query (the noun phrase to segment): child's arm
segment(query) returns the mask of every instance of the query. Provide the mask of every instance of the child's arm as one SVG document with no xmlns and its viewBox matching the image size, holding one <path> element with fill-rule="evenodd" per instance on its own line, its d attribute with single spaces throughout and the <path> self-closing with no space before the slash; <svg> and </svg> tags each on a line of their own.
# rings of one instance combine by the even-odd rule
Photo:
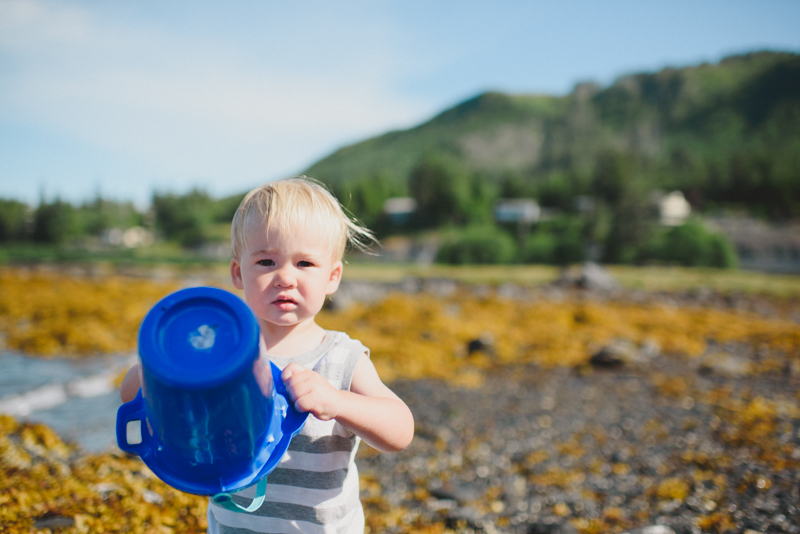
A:
<svg viewBox="0 0 800 534">
<path fill-rule="evenodd" d="M 297 409 L 304 412 L 310 412 L 320 419 L 325 420 L 335 419 L 346 428 L 359 436 L 372 447 L 385 452 L 394 452 L 404 449 L 411 441 L 414 434 L 414 425 L 413 416 L 406 404 L 381 381 L 372 363 L 364 354 L 357 362 L 349 391 L 342 391 L 335 388 L 320 375 L 297 364 L 290 364 L 284 369 L 282 377 Z"/>
<path fill-rule="evenodd" d="M 131 402 L 135 398 L 137 393 L 141 386 L 140 364 L 137 363 L 130 368 L 123 379 L 120 389 L 120 396 L 123 403 Z"/>
</svg>

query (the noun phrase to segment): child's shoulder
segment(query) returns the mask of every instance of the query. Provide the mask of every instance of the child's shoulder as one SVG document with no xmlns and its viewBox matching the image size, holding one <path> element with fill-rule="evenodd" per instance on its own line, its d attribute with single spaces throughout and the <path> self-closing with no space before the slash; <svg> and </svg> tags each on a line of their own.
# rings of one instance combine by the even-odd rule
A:
<svg viewBox="0 0 800 534">
<path fill-rule="evenodd" d="M 330 339 L 332 345 L 340 349 L 357 354 L 358 355 L 364 354 L 369 358 L 369 350 L 360 340 L 352 338 L 345 332 L 328 330 L 326 334 L 326 340 Z"/>
<path fill-rule="evenodd" d="M 332 384 L 339 389 L 349 389 L 356 366 L 363 356 L 369 357 L 369 350 L 358 340 L 350 338 L 345 332 L 328 331 L 323 342 L 326 348 L 320 358 L 313 364 L 312 369 L 323 375 Z"/>
</svg>

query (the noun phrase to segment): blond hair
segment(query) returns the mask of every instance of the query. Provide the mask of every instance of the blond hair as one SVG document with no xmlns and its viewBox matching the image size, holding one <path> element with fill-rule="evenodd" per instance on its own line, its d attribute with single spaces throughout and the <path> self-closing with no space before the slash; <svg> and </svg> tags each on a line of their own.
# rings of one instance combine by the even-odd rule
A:
<svg viewBox="0 0 800 534">
<path fill-rule="evenodd" d="M 328 244 L 330 253 L 335 260 L 341 260 L 348 244 L 360 250 L 367 250 L 370 243 L 378 243 L 373 233 L 356 220 L 349 217 L 342 206 L 329 190 L 321 183 L 304 175 L 265 183 L 249 192 L 241 202 L 234 216 L 231 231 L 231 241 L 232 257 L 239 259 L 246 248 L 247 232 L 248 226 L 254 223 L 261 224 L 265 233 L 273 229 L 283 236 L 289 235 L 294 231 L 301 230 L 314 223 Z"/>
</svg>

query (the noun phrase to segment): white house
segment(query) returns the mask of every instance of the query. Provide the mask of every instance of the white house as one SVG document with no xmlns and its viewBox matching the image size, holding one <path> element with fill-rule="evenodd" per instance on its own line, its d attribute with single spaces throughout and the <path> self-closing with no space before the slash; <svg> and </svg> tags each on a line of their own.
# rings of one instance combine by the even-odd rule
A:
<svg viewBox="0 0 800 534">
<path fill-rule="evenodd" d="M 494 216 L 496 221 L 504 223 L 512 223 L 531 224 L 536 222 L 540 219 L 541 213 L 541 209 L 538 203 L 532 199 L 499 199 L 495 205 L 494 210 Z"/>
<path fill-rule="evenodd" d="M 659 217 L 661 224 L 668 226 L 678 226 L 684 223 L 691 213 L 691 206 L 681 191 L 673 191 L 662 196 L 657 200 L 657 204 L 659 213 Z"/>
<path fill-rule="evenodd" d="M 412 214 L 417 210 L 417 203 L 415 199 L 410 197 L 393 197 L 385 200 L 383 207 L 383 211 L 387 216 L 392 224 L 396 226 L 402 226 L 408 223 Z"/>
</svg>

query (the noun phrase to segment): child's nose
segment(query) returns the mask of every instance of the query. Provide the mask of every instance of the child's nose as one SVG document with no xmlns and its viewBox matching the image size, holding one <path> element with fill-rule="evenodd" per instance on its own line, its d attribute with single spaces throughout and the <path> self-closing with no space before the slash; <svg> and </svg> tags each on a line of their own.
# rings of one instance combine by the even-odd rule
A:
<svg viewBox="0 0 800 534">
<path fill-rule="evenodd" d="M 293 273 L 290 267 L 284 267 L 276 271 L 275 279 L 275 285 L 279 287 L 288 287 L 290 288 L 296 286 L 296 278 Z"/>
</svg>

